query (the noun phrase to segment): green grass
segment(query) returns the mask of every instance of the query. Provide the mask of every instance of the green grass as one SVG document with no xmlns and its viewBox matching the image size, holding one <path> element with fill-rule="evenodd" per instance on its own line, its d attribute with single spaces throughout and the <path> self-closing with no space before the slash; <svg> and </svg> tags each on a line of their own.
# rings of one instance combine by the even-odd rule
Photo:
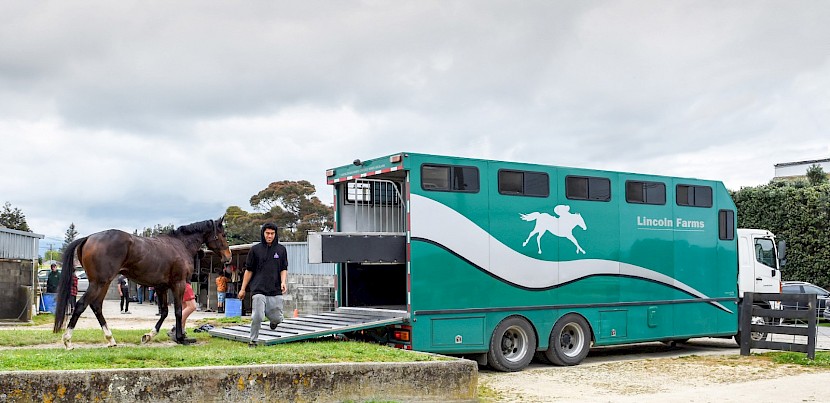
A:
<svg viewBox="0 0 830 403">
<path fill-rule="evenodd" d="M 192 333 L 199 343 L 189 346 L 169 345 L 167 335 L 159 335 L 154 342 L 147 345 L 139 345 L 143 330 L 114 330 L 113 333 L 119 345 L 117 348 L 107 348 L 101 330 L 80 329 L 73 333 L 74 350 L 68 352 L 59 344 L 61 335 L 44 330 L 12 330 L 0 332 L 0 345 L 15 347 L 36 345 L 36 348 L 17 348 L 5 349 L 0 356 L 0 371 L 19 370 L 51 370 L 129 368 L 160 368 L 278 364 L 350 362 L 406 362 L 439 360 L 436 356 L 399 350 L 375 344 L 358 342 L 318 341 L 300 342 L 250 348 L 244 343 L 211 337 L 205 333 Z M 84 343 L 93 343 L 92 347 Z"/>
<path fill-rule="evenodd" d="M 815 356 L 815 360 L 808 360 L 806 353 L 786 352 L 771 352 L 759 354 L 760 356 L 767 357 L 777 364 L 791 364 L 808 366 L 826 368 L 830 368 L 830 352 L 822 351 L 820 352 L 816 352 Z"/>
</svg>

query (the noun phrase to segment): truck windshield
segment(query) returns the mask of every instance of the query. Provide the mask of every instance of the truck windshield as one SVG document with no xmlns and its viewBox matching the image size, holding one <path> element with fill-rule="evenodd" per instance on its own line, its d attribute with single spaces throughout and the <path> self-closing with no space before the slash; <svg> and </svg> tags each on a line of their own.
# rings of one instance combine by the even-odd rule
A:
<svg viewBox="0 0 830 403">
<path fill-rule="evenodd" d="M 767 266 L 772 267 L 776 267 L 775 262 L 776 255 L 775 254 L 774 244 L 772 240 L 767 238 L 760 238 L 755 240 L 755 250 L 756 260 L 761 263 Z"/>
</svg>

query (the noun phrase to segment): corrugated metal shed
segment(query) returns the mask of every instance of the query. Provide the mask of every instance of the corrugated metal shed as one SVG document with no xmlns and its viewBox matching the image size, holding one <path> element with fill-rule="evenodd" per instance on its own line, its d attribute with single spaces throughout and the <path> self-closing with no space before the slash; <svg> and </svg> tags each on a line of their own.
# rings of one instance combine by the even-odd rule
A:
<svg viewBox="0 0 830 403">
<path fill-rule="evenodd" d="M 39 246 L 39 239 L 44 238 L 44 235 L 10 229 L 4 227 L 0 227 L 0 259 L 36 260 L 38 256 Z"/>
</svg>

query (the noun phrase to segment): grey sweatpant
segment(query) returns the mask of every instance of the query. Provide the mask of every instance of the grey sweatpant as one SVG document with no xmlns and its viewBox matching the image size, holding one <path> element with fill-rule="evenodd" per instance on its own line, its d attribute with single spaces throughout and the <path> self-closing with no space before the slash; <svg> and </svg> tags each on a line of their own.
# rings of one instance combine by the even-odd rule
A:
<svg viewBox="0 0 830 403">
<path fill-rule="evenodd" d="M 257 342 L 263 316 L 265 316 L 273 323 L 278 323 L 282 322 L 284 314 L 283 307 L 283 298 L 281 295 L 275 296 L 267 296 L 260 294 L 254 294 L 252 297 L 252 312 L 251 335 L 250 342 Z"/>
</svg>

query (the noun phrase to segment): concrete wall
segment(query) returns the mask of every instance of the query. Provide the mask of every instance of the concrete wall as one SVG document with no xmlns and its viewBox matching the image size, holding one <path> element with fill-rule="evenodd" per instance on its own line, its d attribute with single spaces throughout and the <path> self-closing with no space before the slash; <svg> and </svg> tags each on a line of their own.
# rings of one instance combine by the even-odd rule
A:
<svg viewBox="0 0 830 403">
<path fill-rule="evenodd" d="M 391 400 L 405 402 L 433 401 L 452 402 L 477 400 L 477 363 L 467 360 L 403 363 L 351 363 L 296 365 L 285 364 L 281 365 L 158 369 L 97 370 L 0 372 L 0 402 L 48 401 L 52 402 L 75 401 L 130 402 L 137 401 L 168 402 L 247 402 L 251 401 L 282 402 L 329 402 L 379 400 Z"/>
<path fill-rule="evenodd" d="M 26 288 L 32 286 L 33 267 L 31 260 L 14 260 L 0 259 L 0 319 L 7 320 L 19 320 L 27 321 L 31 319 L 31 289 Z"/>
</svg>

